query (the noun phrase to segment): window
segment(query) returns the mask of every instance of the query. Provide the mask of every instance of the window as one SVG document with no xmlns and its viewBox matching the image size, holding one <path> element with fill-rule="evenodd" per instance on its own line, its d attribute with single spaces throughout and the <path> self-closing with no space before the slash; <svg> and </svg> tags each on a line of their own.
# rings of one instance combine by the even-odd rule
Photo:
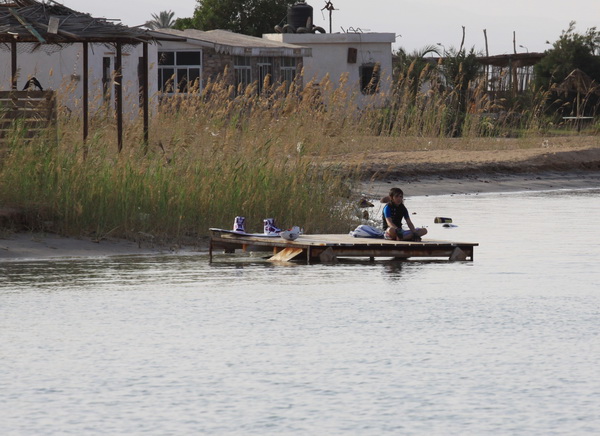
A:
<svg viewBox="0 0 600 436">
<path fill-rule="evenodd" d="M 373 64 L 364 64 L 359 68 L 360 82 L 361 92 L 364 94 L 375 94 L 378 90 L 380 78 L 380 65 L 378 62 Z"/>
<path fill-rule="evenodd" d="M 270 57 L 259 57 L 257 65 L 258 67 L 259 80 L 258 87 L 259 92 L 262 92 L 265 84 L 268 86 L 272 84 L 273 70 L 273 59 Z"/>
<path fill-rule="evenodd" d="M 234 61 L 234 66 L 235 82 L 236 90 L 243 89 L 252 83 L 251 57 L 243 56 L 235 56 Z"/>
<path fill-rule="evenodd" d="M 286 82 L 286 91 L 289 90 L 290 85 L 295 80 L 296 74 L 297 62 L 297 58 L 287 57 L 281 57 L 281 82 Z"/>
<path fill-rule="evenodd" d="M 201 75 L 202 61 L 202 51 L 179 51 L 175 52 L 165 51 L 158 51 L 158 86 L 160 91 L 168 93 L 174 93 L 176 92 L 187 93 L 202 89 L 202 79 Z"/>
</svg>

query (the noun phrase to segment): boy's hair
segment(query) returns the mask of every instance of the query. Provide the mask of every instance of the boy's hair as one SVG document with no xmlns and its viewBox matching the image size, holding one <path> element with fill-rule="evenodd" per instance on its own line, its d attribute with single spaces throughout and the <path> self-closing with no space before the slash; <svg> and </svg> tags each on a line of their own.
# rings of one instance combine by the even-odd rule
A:
<svg viewBox="0 0 600 436">
<path fill-rule="evenodd" d="M 390 189 L 388 196 L 383 197 L 380 201 L 382 203 L 389 203 L 391 202 L 393 197 L 399 194 L 403 196 L 404 194 L 402 190 L 402 189 L 395 187 Z"/>
<path fill-rule="evenodd" d="M 402 189 L 395 187 L 393 188 L 391 188 L 389 192 L 389 197 L 392 198 L 397 195 L 404 195 Z"/>
</svg>

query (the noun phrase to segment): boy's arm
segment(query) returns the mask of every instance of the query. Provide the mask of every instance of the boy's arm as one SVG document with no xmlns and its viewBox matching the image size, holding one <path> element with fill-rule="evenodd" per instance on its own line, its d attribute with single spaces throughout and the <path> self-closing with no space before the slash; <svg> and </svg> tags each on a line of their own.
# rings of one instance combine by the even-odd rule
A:
<svg viewBox="0 0 600 436">
<path fill-rule="evenodd" d="M 389 228 L 391 228 L 396 229 L 397 227 L 393 222 L 391 217 L 387 217 L 385 218 Z"/>
<path fill-rule="evenodd" d="M 414 224 L 413 224 L 411 219 L 409 218 L 411 217 L 405 217 L 405 222 L 406 220 L 407 225 L 412 232 L 414 233 L 416 229 L 415 228 Z"/>
</svg>

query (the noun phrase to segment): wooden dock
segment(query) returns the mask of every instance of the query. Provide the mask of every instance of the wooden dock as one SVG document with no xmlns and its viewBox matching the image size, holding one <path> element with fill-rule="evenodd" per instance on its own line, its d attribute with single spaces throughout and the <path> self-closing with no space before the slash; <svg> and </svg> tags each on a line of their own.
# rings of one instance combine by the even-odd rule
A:
<svg viewBox="0 0 600 436">
<path fill-rule="evenodd" d="M 307 263 L 324 262 L 335 262 L 337 258 L 354 257 L 361 257 L 373 260 L 379 257 L 387 257 L 404 259 L 413 258 L 443 258 L 453 261 L 473 260 L 476 243 L 424 240 L 420 242 L 396 241 L 368 238 L 356 238 L 350 235 L 338 234 L 324 234 L 308 235 L 304 234 L 294 241 L 288 241 L 280 237 L 268 237 L 243 234 L 236 234 L 230 231 L 211 228 L 211 233 L 209 253 L 211 263 L 215 251 L 222 250 L 226 253 L 233 253 L 237 250 L 270 252 L 272 254 L 269 260 L 282 261 L 299 260 Z"/>
</svg>

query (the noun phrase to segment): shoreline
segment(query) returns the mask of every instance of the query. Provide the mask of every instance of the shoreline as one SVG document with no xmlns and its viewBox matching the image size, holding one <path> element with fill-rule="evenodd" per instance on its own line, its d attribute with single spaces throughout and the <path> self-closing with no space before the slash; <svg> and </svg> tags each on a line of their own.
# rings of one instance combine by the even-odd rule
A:
<svg viewBox="0 0 600 436">
<path fill-rule="evenodd" d="M 388 194 L 390 188 L 396 186 L 401 187 L 408 196 L 469 195 L 475 195 L 488 193 L 531 192 L 557 190 L 600 189 L 600 171 L 549 172 L 509 174 L 481 174 L 470 176 L 429 175 L 404 177 L 392 177 L 388 180 L 380 180 L 364 182 L 360 185 L 358 193 L 372 200 L 376 200 Z M 206 238 L 199 240 L 197 245 L 176 245 L 164 246 L 110 238 L 97 241 L 87 238 L 64 237 L 49 233 L 32 233 L 26 232 L 6 233 L 0 235 L 0 265 L 15 262 L 101 258 L 118 256 L 167 255 L 190 254 L 207 254 L 208 244 Z"/>
<path fill-rule="evenodd" d="M 392 176 L 363 182 L 355 188 L 355 194 L 374 201 L 388 194 L 390 188 L 396 186 L 402 188 L 407 196 L 474 195 L 490 193 L 535 192 L 558 190 L 600 189 L 600 171 L 575 169 L 568 171 L 550 171 L 506 173 L 487 173 L 463 167 L 463 171 L 449 174 L 441 171 L 435 176 L 435 165 L 431 165 L 427 173 L 422 175 Z M 204 254 L 208 253 L 208 238 L 199 238 L 196 244 L 176 245 L 178 244 L 165 245 L 108 238 L 98 241 L 87 238 L 64 237 L 50 233 L 13 232 L 0 230 L 0 265 L 5 267 L 12 262 L 27 262 L 57 260 L 102 258 L 118 256 L 140 256 Z"/>
<path fill-rule="evenodd" d="M 361 183 L 360 193 L 368 198 L 377 199 L 386 195 L 391 187 L 397 186 L 404 190 L 406 196 L 466 195 L 474 195 L 488 193 L 523 192 L 547 191 L 551 190 L 600 189 L 600 172 L 594 171 L 577 171 L 563 172 L 548 171 L 537 173 L 509 174 L 483 174 L 464 177 L 444 175 L 435 176 L 427 175 L 420 177 L 416 176 L 406 177 L 392 177 L 387 180 L 378 180 Z"/>
<path fill-rule="evenodd" d="M 208 243 L 199 241 L 196 247 L 191 245 L 183 246 L 172 245 L 168 246 L 148 245 L 126 240 L 108 238 L 101 241 L 95 241 L 90 238 L 65 237 L 50 233 L 28 232 L 20 232 L 0 237 L 0 265 L 12 262 L 28 262 L 50 260 L 62 260 L 103 258 L 121 256 L 125 257 L 132 256 L 164 255 L 194 253 L 207 253 Z"/>
</svg>

